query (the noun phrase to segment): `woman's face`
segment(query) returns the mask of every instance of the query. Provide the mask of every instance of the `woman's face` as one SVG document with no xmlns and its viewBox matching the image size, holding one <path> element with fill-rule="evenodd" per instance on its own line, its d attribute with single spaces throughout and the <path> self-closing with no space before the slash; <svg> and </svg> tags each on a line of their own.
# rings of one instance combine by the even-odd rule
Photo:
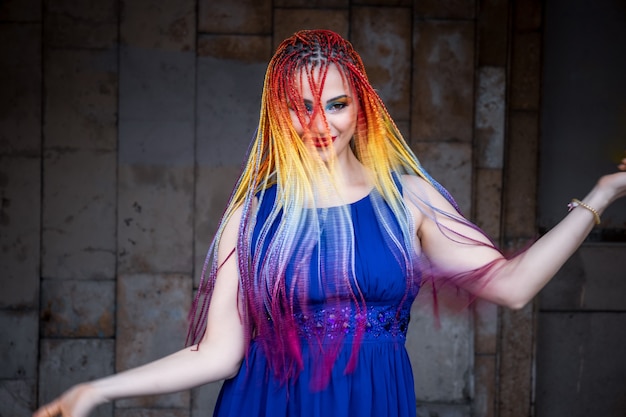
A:
<svg viewBox="0 0 626 417">
<path fill-rule="evenodd" d="M 301 73 L 296 78 L 297 85 L 302 87 L 300 93 L 306 113 L 303 118 L 304 126 L 301 122 L 294 107 L 290 104 L 290 114 L 293 125 L 300 138 L 312 149 L 316 149 L 323 160 L 327 160 L 332 155 L 338 157 L 350 151 L 350 143 L 356 128 L 358 103 L 337 66 L 332 63 L 328 68 L 323 88 L 320 97 L 320 102 L 316 102 L 315 96 L 305 74 Z M 320 74 L 320 70 L 313 70 L 313 76 L 317 79 Z"/>
</svg>

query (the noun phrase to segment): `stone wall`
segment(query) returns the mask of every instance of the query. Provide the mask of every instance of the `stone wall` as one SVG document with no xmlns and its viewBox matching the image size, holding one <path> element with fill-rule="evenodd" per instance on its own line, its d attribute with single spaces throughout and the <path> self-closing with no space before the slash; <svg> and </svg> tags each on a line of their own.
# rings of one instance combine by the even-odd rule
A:
<svg viewBox="0 0 626 417">
<path fill-rule="evenodd" d="M 133 367 L 183 347 L 187 313 L 209 243 L 237 175 L 255 126 L 265 66 L 279 40 L 302 28 L 329 28 L 349 38 L 361 53 L 370 76 L 400 128 L 428 170 L 452 192 L 466 213 L 509 251 L 522 246 L 536 234 L 534 216 L 540 83 L 541 1 L 477 0 L 228 0 L 92 0 L 6 0 L 0 3 L 0 276 L 2 287 L 0 294 L 0 416 L 23 416 L 74 383 Z M 443 314 L 441 330 L 435 330 L 429 303 L 416 303 L 408 346 L 414 363 L 419 415 L 530 416 L 533 319 L 533 305 L 519 312 L 502 312 L 488 303 L 477 303 L 471 314 Z M 121 400 L 98 408 L 94 416 L 206 416 L 212 407 L 219 383 L 191 391 L 151 398 Z"/>
</svg>

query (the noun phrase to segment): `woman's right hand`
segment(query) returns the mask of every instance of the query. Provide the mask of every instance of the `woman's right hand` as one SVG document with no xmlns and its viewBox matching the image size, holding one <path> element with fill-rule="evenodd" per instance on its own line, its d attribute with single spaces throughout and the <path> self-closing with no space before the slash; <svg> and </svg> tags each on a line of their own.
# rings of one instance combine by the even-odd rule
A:
<svg viewBox="0 0 626 417">
<path fill-rule="evenodd" d="M 88 417 L 89 413 L 97 406 L 106 402 L 106 399 L 101 397 L 97 392 L 97 390 L 88 383 L 85 383 L 74 386 L 68 390 L 59 397 L 51 402 L 40 407 L 33 415 L 33 417 Z"/>
</svg>

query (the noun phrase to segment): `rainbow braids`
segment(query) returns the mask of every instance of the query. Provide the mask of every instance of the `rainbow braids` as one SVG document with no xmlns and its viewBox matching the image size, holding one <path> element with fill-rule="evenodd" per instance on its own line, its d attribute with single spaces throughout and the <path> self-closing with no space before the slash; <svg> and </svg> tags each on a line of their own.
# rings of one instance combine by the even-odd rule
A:
<svg viewBox="0 0 626 417">
<path fill-rule="evenodd" d="M 318 104 L 329 66 L 336 64 L 353 96 L 358 99 L 357 123 L 352 146 L 357 159 L 373 174 L 372 179 L 380 197 L 372 200 L 379 222 L 388 233 L 389 242 L 406 272 L 407 296 L 418 291 L 421 275 L 417 264 L 419 256 L 415 243 L 416 230 L 407 211 L 399 182 L 402 175 L 420 176 L 435 187 L 456 207 L 454 201 L 444 189 L 426 173 L 398 130 L 380 98 L 369 82 L 361 59 L 350 43 L 333 32 L 325 30 L 300 31 L 281 43 L 269 64 L 265 77 L 259 124 L 243 171 L 236 185 L 209 251 L 202 274 L 202 281 L 190 315 L 189 343 L 198 343 L 204 333 L 211 294 L 218 271 L 217 250 L 224 228 L 236 209 L 243 209 L 236 249 L 240 276 L 239 308 L 247 336 L 246 345 L 255 337 L 261 345 L 275 374 L 285 381 L 298 374 L 302 365 L 301 348 L 293 313 L 308 309 L 311 279 L 307 268 L 294 267 L 294 260 L 311 263 L 319 262 L 320 277 L 333 276 L 337 290 L 347 294 L 357 312 L 367 307 L 354 277 L 354 238 L 349 209 L 338 210 L 343 213 L 331 220 L 339 238 L 330 259 L 312 259 L 312 250 L 320 244 L 319 231 L 326 220 L 324 209 L 310 210 L 325 192 L 333 192 L 332 161 L 326 163 L 309 150 L 294 128 L 289 111 L 294 111 L 304 129 L 318 110 L 324 118 L 321 104 L 310 115 L 304 107 L 298 82 L 308 81 Z M 256 216 L 269 188 L 273 187 L 277 190 L 269 214 L 262 217 Z M 352 358 L 356 358 L 359 336 L 365 330 L 362 322 L 356 332 Z M 324 366 L 331 368 L 334 353 L 329 353 Z M 398 236 L 392 232 L 393 224 L 399 224 L 402 234 Z M 253 249 L 252 239 L 255 229 L 259 237 Z M 351 359 L 349 368 L 356 362 Z"/>
</svg>

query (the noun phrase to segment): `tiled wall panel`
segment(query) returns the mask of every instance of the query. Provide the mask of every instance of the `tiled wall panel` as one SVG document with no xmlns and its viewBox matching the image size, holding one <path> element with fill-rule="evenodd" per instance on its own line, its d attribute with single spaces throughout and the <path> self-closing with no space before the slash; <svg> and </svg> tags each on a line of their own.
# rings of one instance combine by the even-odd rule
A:
<svg viewBox="0 0 626 417">
<path fill-rule="evenodd" d="M 101 49 L 110 49 L 115 47 L 118 39 L 118 2 L 114 0 L 84 1 L 76 0 L 46 0 L 45 8 L 44 41 L 47 47 L 70 49 L 78 48 Z"/>
<path fill-rule="evenodd" d="M 158 275 L 146 274 L 126 274 L 118 277 L 118 294 L 116 336 L 116 370 L 119 372 L 165 356 L 183 348 L 192 287 L 192 280 L 190 276 L 177 274 Z M 168 395 L 149 397 L 125 399 L 115 402 L 119 408 L 188 408 L 189 392 L 181 392 Z"/>
<path fill-rule="evenodd" d="M 474 23 L 470 21 L 450 21 L 442 20 L 432 21 L 414 20 L 413 78 L 412 139 L 419 141 L 456 141 L 471 142 L 472 138 L 474 89 Z"/>
<path fill-rule="evenodd" d="M 37 23 L 20 24 L 16 23 L 0 23 L 0 73 L 0 91 L 2 91 L 2 100 L 0 100 L 0 154 L 24 154 L 32 156 L 39 156 L 41 147 L 42 114 L 41 109 L 42 89 L 41 24 Z"/>
<path fill-rule="evenodd" d="M 199 0 L 199 14 L 198 18 L 199 24 L 198 28 L 199 32 L 214 33 L 243 34 L 267 34 L 271 33 L 272 27 L 272 0 L 237 0 L 225 2 L 223 1 Z"/>
<path fill-rule="evenodd" d="M 192 256 L 189 246 L 193 238 L 193 202 L 195 83 L 194 3 L 190 1 L 168 3 L 145 1 L 124 3 L 120 30 L 123 44 L 120 55 L 119 139 L 118 168 L 118 259 L 120 271 L 192 271 Z M 142 11 L 142 6 L 146 8 L 147 17 Z"/>
<path fill-rule="evenodd" d="M 74 384 L 109 375 L 114 372 L 114 340 L 110 339 L 42 339 L 40 345 L 39 376 L 38 396 L 40 404 L 50 401 Z M 108 403 L 98 407 L 91 415 L 95 417 L 112 417 L 113 403 Z"/>
<path fill-rule="evenodd" d="M 356 50 L 360 52 L 370 81 L 385 103 L 394 120 L 408 120 L 410 116 L 411 54 L 411 14 L 409 8 L 353 7 L 351 11 L 352 42 Z"/>
<path fill-rule="evenodd" d="M 42 221 L 42 275 L 47 278 L 68 279 L 113 279 L 115 275 L 115 203 L 116 153 L 107 151 L 50 150 L 45 152 L 43 166 L 46 179 L 43 192 L 44 210 Z"/>
<path fill-rule="evenodd" d="M 470 370 L 473 359 L 473 342 L 471 326 L 471 316 L 468 311 L 462 308 L 463 301 L 457 304 L 453 303 L 447 306 L 441 299 L 439 303 L 440 327 L 435 319 L 432 295 L 429 289 L 424 289 L 413 306 L 411 312 L 411 323 L 407 337 L 407 348 L 413 364 L 416 397 L 419 404 L 437 403 L 442 404 L 457 404 L 466 402 L 471 394 L 473 381 L 473 377 Z"/>
<path fill-rule="evenodd" d="M 274 22 L 273 30 L 274 48 L 278 46 L 280 42 L 299 30 L 308 29 L 327 29 L 332 30 L 347 38 L 349 31 L 349 10 L 345 9 L 303 9 L 276 8 L 273 16 Z"/>
<path fill-rule="evenodd" d="M 44 134 L 46 148 L 56 147 L 63 148 L 104 150 L 115 151 L 117 146 L 118 62 L 116 49 L 93 50 L 77 49 L 48 49 L 46 54 L 45 99 L 45 115 Z"/>
<path fill-rule="evenodd" d="M 115 282 L 111 280 L 43 280 L 42 284 L 41 299 L 42 309 L 40 314 L 41 318 L 41 334 L 45 337 L 69 338 L 76 337 L 91 338 L 109 338 L 115 335 L 115 319 L 114 315 L 115 307 Z"/>
<path fill-rule="evenodd" d="M 41 163 L 39 158 L 33 157 L 15 157 L 5 156 L 0 158 L 0 250 L 2 269 L 0 273 L 0 280 L 3 289 L 0 293 L 0 308 L 20 308 L 37 309 L 39 296 L 39 280 L 41 233 L 40 217 L 41 203 Z"/>
</svg>

